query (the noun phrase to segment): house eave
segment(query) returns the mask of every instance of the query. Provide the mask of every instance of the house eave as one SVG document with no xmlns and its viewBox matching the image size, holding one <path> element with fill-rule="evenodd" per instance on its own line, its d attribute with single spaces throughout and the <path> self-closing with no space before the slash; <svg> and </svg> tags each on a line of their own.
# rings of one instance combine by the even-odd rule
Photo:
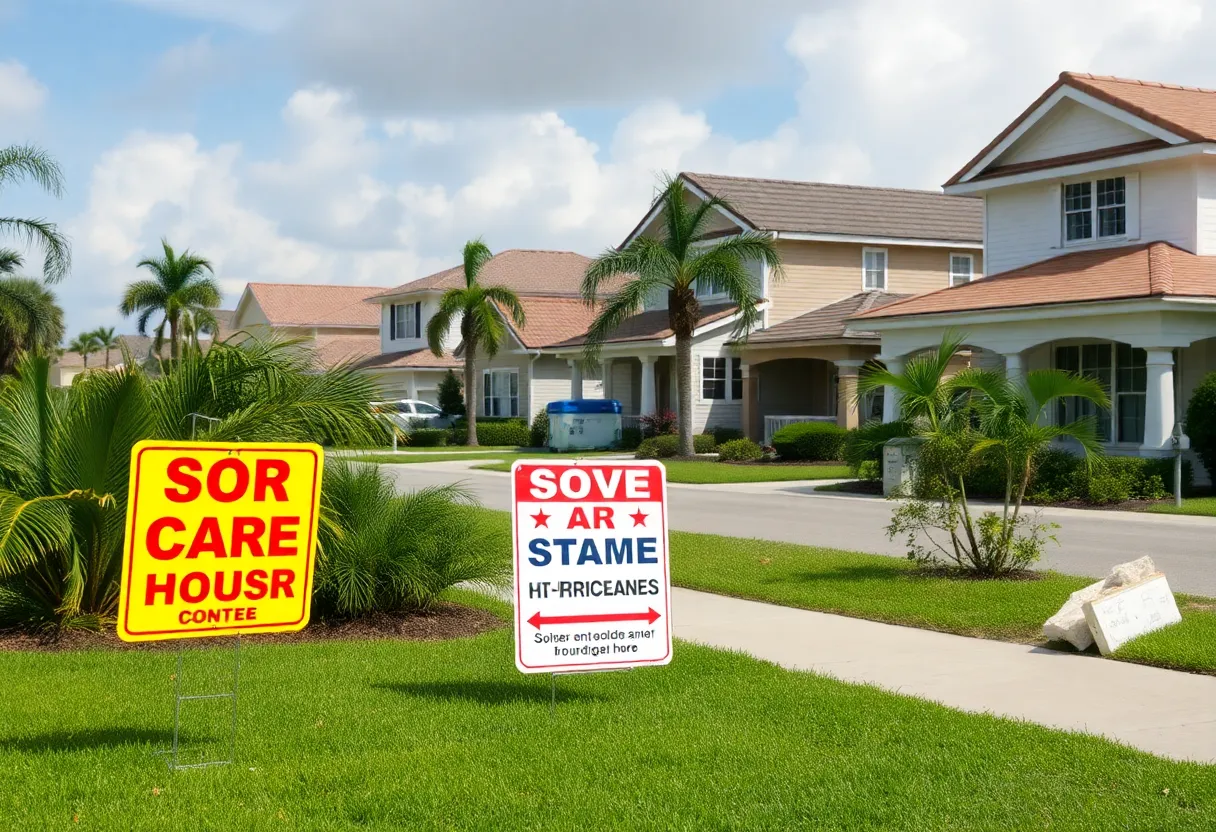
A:
<svg viewBox="0 0 1216 832">
<path fill-rule="evenodd" d="M 1168 296 L 1143 296 L 1130 298 L 1054 303 L 972 310 L 912 314 L 896 317 L 855 319 L 857 324 L 880 333 L 947 324 L 960 327 L 998 323 L 1014 323 L 1029 319 L 1037 320 L 1103 316 L 1104 315 L 1162 311 L 1184 305 L 1216 307 L 1216 298 Z"/>
</svg>

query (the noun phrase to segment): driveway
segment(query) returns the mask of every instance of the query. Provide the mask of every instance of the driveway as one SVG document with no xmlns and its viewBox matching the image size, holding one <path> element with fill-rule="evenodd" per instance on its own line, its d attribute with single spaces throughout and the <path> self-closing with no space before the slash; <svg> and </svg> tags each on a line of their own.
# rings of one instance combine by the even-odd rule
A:
<svg viewBox="0 0 1216 832">
<path fill-rule="evenodd" d="M 880 498 L 815 493 L 813 485 L 782 483 L 757 483 L 740 485 L 669 485 L 671 529 L 740 537 L 750 537 L 897 556 L 905 554 L 899 543 L 887 540 L 884 530 L 891 513 L 890 503 Z M 1049 508 L 1041 510 L 1043 519 L 1061 524 L 1056 533 L 1060 546 L 1049 545 L 1042 565 L 1066 573 L 1103 577 L 1112 565 L 1150 554 L 1176 591 L 1216 596 L 1216 518 L 1187 517 L 1124 512 Z M 509 510 L 509 475 L 468 469 L 470 463 L 457 461 L 384 466 L 404 489 L 462 481 L 486 507 Z"/>
</svg>

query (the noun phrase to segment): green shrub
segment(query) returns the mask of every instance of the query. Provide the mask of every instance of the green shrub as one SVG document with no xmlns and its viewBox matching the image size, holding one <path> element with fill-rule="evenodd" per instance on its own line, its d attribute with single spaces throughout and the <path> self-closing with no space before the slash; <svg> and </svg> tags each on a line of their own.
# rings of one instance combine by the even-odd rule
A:
<svg viewBox="0 0 1216 832">
<path fill-rule="evenodd" d="M 398 495 L 392 481 L 377 466 L 336 461 L 326 467 L 322 487 L 322 517 L 318 530 L 319 551 L 312 609 L 319 617 L 352 618 L 379 612 L 410 611 L 429 607 L 443 591 L 460 582 L 501 584 L 508 574 L 500 554 L 504 542 L 500 530 L 469 509 L 468 497 L 456 487 L 429 488 Z"/>
<path fill-rule="evenodd" d="M 740 440 L 745 438 L 743 431 L 737 428 L 725 426 L 715 426 L 707 431 L 712 434 L 717 445 L 721 445 L 730 442 Z"/>
<path fill-rule="evenodd" d="M 461 417 L 465 415 L 466 411 L 463 392 L 463 385 L 461 380 L 450 368 L 440 380 L 437 389 L 437 404 L 445 416 L 451 418 Z"/>
<path fill-rule="evenodd" d="M 849 430 L 841 449 L 841 458 L 851 469 L 854 476 L 863 479 L 879 479 L 878 473 L 868 476 L 862 476 L 863 467 L 867 473 L 880 471 L 884 444 L 889 440 L 907 436 L 911 433 L 906 422 L 900 421 L 885 423 L 878 421 L 870 421 L 856 429 Z M 874 465 L 864 465 L 868 462 Z"/>
<path fill-rule="evenodd" d="M 693 435 L 694 453 L 703 454 L 713 453 L 716 448 L 716 441 L 714 436 L 708 433 Z"/>
<path fill-rule="evenodd" d="M 531 441 L 531 429 L 527 422 L 519 418 L 479 417 L 477 423 L 477 437 L 480 445 L 528 446 Z M 467 422 L 461 421 L 450 429 L 450 444 L 465 445 L 468 439 L 468 429 Z"/>
<path fill-rule="evenodd" d="M 749 462 L 758 460 L 763 457 L 763 450 L 759 444 L 749 439 L 741 438 L 724 442 L 717 447 L 719 461 L 726 462 Z"/>
<path fill-rule="evenodd" d="M 1081 456 L 1059 448 L 1051 448 L 1036 455 L 1031 481 L 1027 490 L 1027 501 L 1033 503 L 1050 503 L 1076 500 L 1096 504 L 1113 504 L 1135 499 L 1162 499 L 1173 493 L 1173 460 L 1168 458 L 1152 458 L 1113 456 L 1097 459 L 1088 472 Z M 970 496 L 1003 499 L 1004 470 L 991 458 L 975 468 L 965 479 Z M 1192 480 L 1192 465 L 1184 459 L 1182 485 L 1184 493 L 1190 493 Z"/>
<path fill-rule="evenodd" d="M 637 427 L 624 427 L 621 432 L 620 447 L 625 450 L 636 450 L 642 442 L 643 438 L 641 429 Z"/>
<path fill-rule="evenodd" d="M 634 457 L 638 459 L 661 459 L 675 457 L 679 452 L 679 441 L 677 435 L 665 434 L 644 439 L 638 447 Z"/>
<path fill-rule="evenodd" d="M 449 437 L 449 430 L 440 428 L 423 428 L 412 431 L 408 436 L 408 441 L 410 445 L 418 447 L 433 447 L 446 445 Z"/>
<path fill-rule="evenodd" d="M 638 420 L 644 437 L 651 437 L 678 433 L 677 415 L 671 410 L 666 409 L 643 415 Z"/>
<path fill-rule="evenodd" d="M 540 448 L 548 447 L 549 435 L 549 416 L 546 408 L 542 408 L 534 417 L 531 423 L 530 430 L 530 443 L 531 447 Z"/>
<path fill-rule="evenodd" d="M 777 431 L 773 436 L 773 446 L 779 457 L 785 460 L 827 461 L 841 459 L 841 451 L 847 434 L 846 430 L 830 422 L 808 422 L 789 425 Z"/>
<path fill-rule="evenodd" d="M 854 475 L 860 480 L 875 481 L 882 479 L 882 471 L 881 462 L 874 460 L 867 459 L 862 461 L 856 470 Z"/>
<path fill-rule="evenodd" d="M 1185 417 L 1185 427 L 1193 448 L 1204 466 L 1212 476 L 1216 479 L 1216 371 L 1206 375 L 1193 392 L 1187 407 Z"/>
</svg>

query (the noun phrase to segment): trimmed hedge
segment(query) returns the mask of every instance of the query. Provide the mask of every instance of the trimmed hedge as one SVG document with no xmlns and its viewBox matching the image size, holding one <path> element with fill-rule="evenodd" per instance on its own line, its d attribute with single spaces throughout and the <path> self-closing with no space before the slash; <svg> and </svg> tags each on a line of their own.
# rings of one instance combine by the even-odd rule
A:
<svg viewBox="0 0 1216 832">
<path fill-rule="evenodd" d="M 1209 373 L 1202 379 L 1193 392 L 1187 407 L 1185 417 L 1186 434 L 1190 437 L 1192 447 L 1209 473 L 1216 477 L 1216 373 Z"/>
<path fill-rule="evenodd" d="M 530 428 L 530 446 L 536 448 L 544 448 L 548 446 L 549 434 L 549 417 L 546 409 L 541 409 L 533 418 Z"/>
<path fill-rule="evenodd" d="M 717 445 L 721 445 L 726 443 L 745 439 L 743 431 L 737 428 L 724 426 L 716 426 L 709 429 L 708 433 L 712 435 Z"/>
<path fill-rule="evenodd" d="M 441 428 L 423 428 L 412 431 L 408 435 L 408 444 L 412 446 L 421 447 L 433 447 L 446 445 L 450 435 L 450 430 Z"/>
<path fill-rule="evenodd" d="M 528 446 L 531 441 L 531 430 L 527 422 L 518 418 L 487 418 L 484 421 L 479 416 L 477 424 L 477 437 L 480 445 Z M 467 423 L 463 421 L 450 429 L 450 444 L 467 445 L 468 433 Z"/>
<path fill-rule="evenodd" d="M 763 450 L 760 445 L 749 439 L 741 438 L 724 442 L 717 447 L 719 462 L 746 462 L 757 461 L 763 457 Z"/>
<path fill-rule="evenodd" d="M 851 468 L 853 475 L 861 479 L 879 479 L 881 475 L 881 462 L 885 443 L 891 439 L 909 436 L 910 431 L 906 422 L 900 421 L 886 423 L 871 421 L 858 428 L 849 431 L 842 447 L 841 453 L 843 461 Z"/>
<path fill-rule="evenodd" d="M 635 454 L 635 458 L 642 459 L 659 459 L 675 457 L 679 455 L 679 435 L 665 434 L 644 439 L 639 445 Z M 712 453 L 716 447 L 711 434 L 698 434 L 693 437 L 695 453 Z"/>
<path fill-rule="evenodd" d="M 789 425 L 777 431 L 773 436 L 773 446 L 779 457 L 785 460 L 825 461 L 835 461 L 841 459 L 842 447 L 849 431 L 831 422 L 808 422 Z"/>
<path fill-rule="evenodd" d="M 1173 493 L 1173 460 L 1169 458 L 1151 458 L 1116 456 L 1105 457 L 1095 461 L 1091 470 L 1087 471 L 1082 457 L 1062 449 L 1049 449 L 1037 455 L 1026 499 L 1029 503 L 1052 503 L 1076 500 L 1094 504 L 1112 504 L 1139 499 L 1162 499 Z M 1004 499 L 1005 471 L 993 462 L 986 462 L 965 478 L 969 494 L 997 499 Z M 1183 460 L 1182 487 L 1184 495 L 1191 491 L 1193 472 L 1189 460 Z"/>
</svg>

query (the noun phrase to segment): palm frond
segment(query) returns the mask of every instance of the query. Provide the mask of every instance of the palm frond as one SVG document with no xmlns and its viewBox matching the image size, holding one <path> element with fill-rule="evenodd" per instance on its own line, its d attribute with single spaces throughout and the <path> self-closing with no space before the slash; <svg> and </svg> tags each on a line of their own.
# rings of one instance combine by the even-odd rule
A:
<svg viewBox="0 0 1216 832">
<path fill-rule="evenodd" d="M 478 238 L 466 242 L 462 254 L 462 260 L 466 287 L 471 287 L 478 284 L 480 273 L 485 264 L 493 258 L 493 254 L 485 243 Z"/>
<path fill-rule="evenodd" d="M 70 270 L 71 258 L 70 244 L 55 224 L 42 219 L 4 217 L 0 219 L 0 233 L 6 233 L 22 241 L 25 246 L 43 249 L 43 279 L 48 283 L 55 283 L 62 279 Z"/>
</svg>

